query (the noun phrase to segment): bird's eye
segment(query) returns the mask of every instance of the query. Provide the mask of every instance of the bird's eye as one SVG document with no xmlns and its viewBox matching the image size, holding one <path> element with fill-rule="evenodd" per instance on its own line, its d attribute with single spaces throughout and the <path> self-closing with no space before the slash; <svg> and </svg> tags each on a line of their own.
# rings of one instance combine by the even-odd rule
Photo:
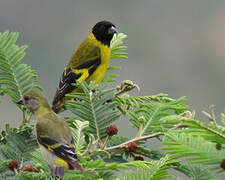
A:
<svg viewBox="0 0 225 180">
<path fill-rule="evenodd" d="M 29 100 L 29 97 L 28 96 L 24 96 L 24 100 L 27 101 Z"/>
</svg>

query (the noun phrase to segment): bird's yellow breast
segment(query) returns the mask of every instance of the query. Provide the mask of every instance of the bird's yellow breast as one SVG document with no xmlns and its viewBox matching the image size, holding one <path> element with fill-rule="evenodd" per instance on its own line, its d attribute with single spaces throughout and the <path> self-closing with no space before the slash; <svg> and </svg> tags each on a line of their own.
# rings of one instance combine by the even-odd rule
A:
<svg viewBox="0 0 225 180">
<path fill-rule="evenodd" d="M 91 32 L 90 35 L 87 37 L 95 41 L 97 45 L 100 49 L 101 53 L 101 62 L 97 69 L 95 71 L 87 80 L 87 82 L 94 81 L 95 83 L 99 83 L 103 78 L 108 66 L 110 59 L 110 52 L 111 54 L 110 48 L 106 45 L 103 44 L 95 38 L 95 37 Z"/>
</svg>

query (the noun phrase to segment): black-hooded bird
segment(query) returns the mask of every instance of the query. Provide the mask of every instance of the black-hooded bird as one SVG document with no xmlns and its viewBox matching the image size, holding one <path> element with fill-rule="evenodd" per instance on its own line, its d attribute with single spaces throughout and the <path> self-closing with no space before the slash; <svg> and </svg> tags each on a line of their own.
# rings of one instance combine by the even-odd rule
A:
<svg viewBox="0 0 225 180">
<path fill-rule="evenodd" d="M 16 103 L 25 105 L 29 111 L 31 111 L 34 116 L 36 120 L 36 124 L 35 127 L 37 140 L 43 155 L 50 168 L 52 176 L 56 176 L 60 178 L 64 178 L 64 170 L 68 169 L 72 170 L 76 168 L 83 171 L 83 167 L 79 164 L 77 156 L 75 152 L 73 136 L 72 135 L 71 130 L 67 122 L 63 118 L 59 116 L 52 110 L 47 101 L 45 97 L 41 94 L 37 92 L 31 92 L 27 94 L 20 100 Z"/>
<path fill-rule="evenodd" d="M 116 32 L 116 27 L 111 22 L 107 21 L 101 21 L 96 24 L 92 29 L 88 36 L 79 46 L 71 58 L 62 75 L 57 89 L 53 100 L 52 107 L 53 111 L 57 113 L 63 110 L 64 106 L 64 102 L 66 98 L 64 94 L 71 93 L 75 93 L 79 91 L 72 83 L 81 82 L 84 80 L 88 83 L 92 81 L 95 83 L 99 83 L 102 79 L 107 69 L 110 59 L 110 43 L 113 37 Z"/>
</svg>

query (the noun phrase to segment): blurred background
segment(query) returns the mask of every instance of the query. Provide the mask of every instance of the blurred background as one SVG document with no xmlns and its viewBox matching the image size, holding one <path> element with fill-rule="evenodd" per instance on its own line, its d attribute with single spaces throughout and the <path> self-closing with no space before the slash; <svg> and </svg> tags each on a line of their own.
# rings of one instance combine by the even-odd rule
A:
<svg viewBox="0 0 225 180">
<path fill-rule="evenodd" d="M 74 50 L 88 34 L 92 26 L 97 22 L 101 20 L 107 20 L 111 21 L 118 27 L 118 31 L 127 34 L 129 38 L 124 42 L 128 47 L 128 60 L 117 60 L 112 62 L 113 65 L 118 65 L 123 68 L 115 73 L 121 74 L 116 84 L 120 84 L 124 79 L 129 79 L 138 84 L 142 90 L 135 95 L 151 95 L 159 93 L 167 93 L 170 97 L 175 98 L 186 95 L 188 104 L 191 110 L 196 109 L 197 118 L 206 119 L 200 111 L 207 110 L 210 104 L 215 104 L 218 118 L 225 107 L 225 4 L 225 0 L 142 0 L 138 1 L 134 0 L 126 0 L 122 1 L 118 0 L 109 1 L 101 0 L 63 0 L 0 0 L 0 31 L 3 32 L 8 29 L 20 33 L 18 44 L 21 45 L 28 44 L 27 54 L 23 62 L 31 66 L 38 73 L 40 85 L 44 87 L 44 93 L 51 102 L 55 92 L 59 79 L 64 67 L 69 60 Z M 0 112 L 0 128 L 3 128 L 6 121 L 14 127 L 22 121 L 22 115 L 18 108 L 10 102 L 8 96 L 1 97 Z M 121 123 L 121 126 L 126 126 L 126 123 Z"/>
</svg>

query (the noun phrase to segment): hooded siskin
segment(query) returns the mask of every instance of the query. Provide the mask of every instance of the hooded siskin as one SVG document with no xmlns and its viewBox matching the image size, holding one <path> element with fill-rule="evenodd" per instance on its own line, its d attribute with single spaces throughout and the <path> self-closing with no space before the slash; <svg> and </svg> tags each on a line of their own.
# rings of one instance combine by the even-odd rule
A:
<svg viewBox="0 0 225 180">
<path fill-rule="evenodd" d="M 56 114 L 50 107 L 45 97 L 41 94 L 37 92 L 31 92 L 22 97 L 24 98 L 17 103 L 23 104 L 32 112 L 36 119 L 36 123 L 35 128 L 36 132 L 37 140 L 40 146 L 41 151 L 51 170 L 51 175 L 56 176 L 60 178 L 64 178 L 64 172 L 67 168 L 72 170 L 76 168 L 83 171 L 83 167 L 78 163 L 77 154 L 76 156 L 74 145 L 74 141 L 72 135 L 71 130 L 67 122 L 61 117 Z"/>
<path fill-rule="evenodd" d="M 65 94 L 70 93 L 76 93 L 79 89 L 71 84 L 73 83 L 80 82 L 84 80 L 88 82 L 93 81 L 98 84 L 102 79 L 107 69 L 109 63 L 110 57 L 110 43 L 116 31 L 115 25 L 110 22 L 106 21 L 101 21 L 96 24 L 92 29 L 90 33 L 86 39 L 81 43 L 71 58 L 62 75 L 52 103 L 52 109 L 57 113 L 62 110 L 63 110 L 65 98 Z"/>
</svg>

